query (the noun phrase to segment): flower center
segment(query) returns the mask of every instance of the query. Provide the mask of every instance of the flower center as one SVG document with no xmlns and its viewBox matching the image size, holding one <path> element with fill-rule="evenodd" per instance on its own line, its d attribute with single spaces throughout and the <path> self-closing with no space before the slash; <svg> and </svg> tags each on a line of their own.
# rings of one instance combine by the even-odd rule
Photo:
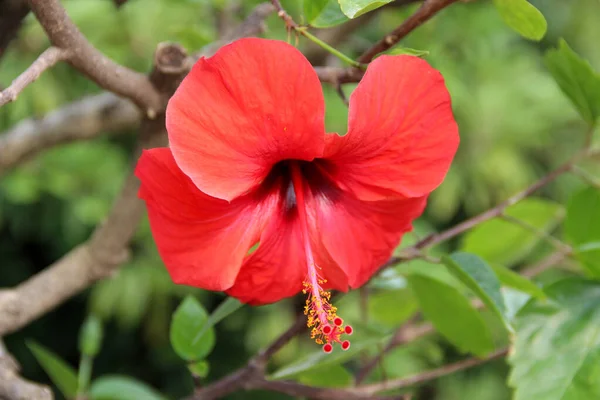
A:
<svg viewBox="0 0 600 400">
<path fill-rule="evenodd" d="M 315 262 L 310 242 L 305 197 L 305 184 L 300 164 L 295 161 L 290 161 L 289 165 L 295 205 L 302 233 L 307 267 L 307 276 L 304 282 L 303 293 L 308 295 L 304 311 L 308 318 L 307 325 L 312 328 L 311 337 L 319 344 L 323 344 L 323 352 L 330 353 L 333 349 L 333 344 L 340 343 L 342 350 L 348 350 L 351 343 L 347 340 L 341 341 L 342 334 L 352 334 L 353 330 L 350 325 L 343 326 L 343 319 L 337 316 L 337 308 L 330 304 L 330 293 L 322 289 L 321 285 L 327 282 L 319 276 L 319 268 Z M 290 199 L 291 193 L 287 194 Z"/>
</svg>

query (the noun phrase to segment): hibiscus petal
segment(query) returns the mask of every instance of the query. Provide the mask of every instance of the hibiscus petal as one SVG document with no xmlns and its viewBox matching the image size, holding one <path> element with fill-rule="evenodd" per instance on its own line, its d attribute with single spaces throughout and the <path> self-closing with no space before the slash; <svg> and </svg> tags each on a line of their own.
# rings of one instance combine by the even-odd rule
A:
<svg viewBox="0 0 600 400">
<path fill-rule="evenodd" d="M 244 262 L 234 286 L 227 291 L 228 295 L 238 298 L 242 302 L 254 305 L 267 304 L 295 295 L 302 290 L 302 283 L 306 275 L 306 261 L 301 232 L 299 225 L 295 219 L 280 212 L 272 219 L 261 236 L 260 243 L 256 251 L 248 256 Z"/>
<path fill-rule="evenodd" d="M 372 201 L 374 202 L 361 201 L 348 194 L 341 194 L 335 198 L 317 197 L 317 226 L 322 241 L 328 252 L 348 277 L 348 283 L 353 288 L 360 287 L 390 258 L 394 250 L 399 244 L 404 233 L 411 231 L 413 220 L 422 214 L 426 203 L 426 196 L 399 200 Z"/>
<path fill-rule="evenodd" d="M 349 132 L 343 137 L 333 134 L 327 135 L 324 158 L 330 162 L 329 174 L 339 185 L 364 200 L 376 200 L 399 194 L 404 197 L 419 197 L 429 193 L 439 185 L 445 176 L 459 144 L 458 128 L 452 114 L 450 97 L 441 74 L 422 59 L 412 56 L 380 56 L 370 64 L 364 77 L 351 96 L 349 114 Z"/>
<path fill-rule="evenodd" d="M 303 289 L 303 283 L 307 278 L 307 257 L 302 229 L 298 217 L 298 209 L 294 207 L 287 209 L 283 206 L 279 211 L 275 212 L 260 238 L 260 243 L 256 251 L 246 258 L 234 286 L 226 293 L 244 302 L 253 305 L 269 304 L 297 294 Z M 309 233 L 311 254 L 317 266 L 320 277 L 326 281 L 322 288 L 347 291 L 348 287 L 346 273 L 339 268 L 322 244 L 320 235 L 316 229 L 312 229 Z M 311 220 L 310 225 L 315 226 L 316 214 L 312 194 L 307 191 L 308 213 Z"/>
<path fill-rule="evenodd" d="M 160 148 L 144 151 L 136 167 L 136 175 L 141 181 L 139 195 L 146 203 L 153 235 L 160 254 L 174 282 L 216 291 L 222 291 L 231 287 L 236 279 L 244 258 L 251 246 L 257 242 L 260 234 L 273 210 L 278 209 L 278 193 L 241 197 L 230 203 L 223 200 L 214 198 L 202 193 L 178 167 L 169 148 Z"/>
<path fill-rule="evenodd" d="M 213 57 L 199 60 L 185 79 L 169 102 L 166 118 L 171 148 L 178 165 L 200 190 L 214 197 L 231 200 L 250 191 L 263 181 L 274 164 L 285 159 L 311 160 L 322 155 L 324 144 L 324 101 L 320 82 L 310 63 L 296 48 L 282 41 L 252 38 L 241 39 L 221 48 Z"/>
</svg>

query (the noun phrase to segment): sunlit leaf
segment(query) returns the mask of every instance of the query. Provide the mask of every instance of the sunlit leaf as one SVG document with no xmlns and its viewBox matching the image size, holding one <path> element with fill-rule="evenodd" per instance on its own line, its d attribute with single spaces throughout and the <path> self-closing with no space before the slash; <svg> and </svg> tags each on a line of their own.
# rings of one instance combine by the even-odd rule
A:
<svg viewBox="0 0 600 400">
<path fill-rule="evenodd" d="M 463 251 L 476 254 L 493 264 L 512 265 L 528 254 L 533 246 L 537 244 L 541 239 L 532 232 L 511 222 L 500 219 L 495 219 L 481 223 L 465 235 L 461 249 Z M 518 219 L 544 232 L 552 230 L 564 215 L 564 211 L 561 205 L 548 200 L 537 198 L 528 198 L 506 209 L 505 214 Z"/>
<path fill-rule="evenodd" d="M 79 349 L 81 353 L 87 356 L 93 357 L 97 355 L 100 349 L 102 341 L 103 331 L 102 324 L 99 318 L 91 314 L 85 321 L 81 329 L 79 341 Z"/>
<path fill-rule="evenodd" d="M 513 321 L 518 312 L 523 308 L 532 297 L 528 294 L 520 291 L 509 288 L 504 288 L 502 292 L 504 300 L 506 306 L 506 310 L 505 314 L 507 318 L 511 321 Z"/>
<path fill-rule="evenodd" d="M 52 381 L 60 391 L 66 398 L 74 398 L 77 393 L 77 374 L 75 370 L 57 355 L 40 344 L 33 341 L 28 341 L 26 344 L 44 370 L 48 375 Z"/>
<path fill-rule="evenodd" d="M 215 337 L 214 330 L 211 326 L 200 337 L 198 334 L 208 322 L 208 315 L 200 303 L 193 296 L 187 296 L 179 306 L 173 315 L 170 330 L 170 337 L 172 346 L 178 355 L 184 359 L 190 361 L 200 360 L 209 354 L 213 348 L 215 343 Z"/>
<path fill-rule="evenodd" d="M 165 400 L 168 399 L 155 390 L 144 383 L 136 380 L 130 377 L 117 375 L 110 375 L 101 377 L 95 380 L 91 385 L 89 394 L 91 400 Z"/>
<path fill-rule="evenodd" d="M 429 51 L 425 50 L 414 49 L 410 48 L 397 46 L 381 54 L 394 55 L 409 55 L 413 56 L 422 57 L 429 55 Z"/>
<path fill-rule="evenodd" d="M 545 299 L 546 296 L 543 290 L 536 284 L 525 277 L 505 267 L 496 264 L 491 266 L 502 285 L 515 289 L 539 299 Z"/>
<path fill-rule="evenodd" d="M 558 44 L 558 48 L 547 51 L 545 58 L 545 64 L 560 88 L 563 92 L 571 101 L 577 110 L 581 115 L 590 125 L 594 125 L 596 120 L 600 115 L 600 74 L 594 71 L 588 61 L 581 58 L 571 49 L 565 41 L 561 39 Z"/>
<path fill-rule="evenodd" d="M 312 386 L 327 387 L 344 387 L 350 385 L 353 381 L 353 375 L 345 368 L 341 365 L 332 365 L 324 367 L 309 370 L 302 373 L 297 376 L 297 380 L 301 383 Z"/>
<path fill-rule="evenodd" d="M 565 222 L 565 233 L 569 241 L 574 245 L 576 253 L 579 258 L 588 271 L 594 276 L 600 278 L 600 248 L 596 244 L 600 239 L 600 190 L 593 187 L 589 187 L 574 194 L 569 200 L 567 208 L 567 214 Z"/>
<path fill-rule="evenodd" d="M 600 335 L 598 327 L 600 326 L 600 285 L 577 278 L 570 278 L 558 282 L 545 289 L 552 301 L 543 304 L 534 301 L 525 306 L 518 314 L 515 323 L 517 333 L 514 348 L 511 352 L 509 359 L 512 369 L 509 378 L 509 384 L 515 388 L 514 400 L 567 400 L 600 399 Z"/>
<path fill-rule="evenodd" d="M 459 252 L 451 255 L 442 257 L 443 262 L 453 274 L 479 297 L 488 308 L 498 316 L 508 330 L 512 332 L 512 327 L 505 316 L 506 309 L 502 295 L 500 291 L 500 282 L 491 267 L 482 259 L 476 255 L 468 253 Z"/>
<path fill-rule="evenodd" d="M 547 23 L 541 12 L 526 0 L 494 0 L 494 3 L 500 15 L 506 24 L 525 38 L 537 41 L 541 40 L 545 35 L 547 28 Z"/>
<path fill-rule="evenodd" d="M 418 310 L 418 303 L 413 293 L 407 287 L 406 289 L 381 291 L 373 293 L 368 296 L 368 314 L 372 320 L 385 326 L 392 328 L 402 323 L 412 316 Z"/>
<path fill-rule="evenodd" d="M 343 13 L 350 18 L 355 18 L 368 12 L 376 9 L 393 1 L 394 0 L 338 0 L 341 7 Z"/>
<path fill-rule="evenodd" d="M 194 339 L 194 342 L 198 340 L 205 334 L 208 329 L 210 329 L 219 322 L 243 306 L 243 304 L 236 299 L 232 297 L 228 297 L 212 312 L 208 319 L 206 324 L 204 324 L 201 330 L 197 334 Z"/>
<path fill-rule="evenodd" d="M 411 287 L 419 301 L 424 316 L 433 323 L 436 328 L 443 336 L 460 350 L 464 352 L 471 352 L 480 356 L 486 355 L 494 349 L 494 344 L 489 330 L 478 311 L 472 306 L 468 298 L 463 295 L 460 291 L 435 279 L 429 278 L 423 275 L 413 275 L 408 278 Z"/>
<path fill-rule="evenodd" d="M 360 355 L 363 350 L 385 343 L 389 338 L 389 336 L 381 338 L 371 338 L 360 341 L 353 340 L 350 349 L 343 352 L 339 346 L 335 346 L 333 353 L 325 354 L 320 347 L 313 352 L 302 357 L 298 360 L 275 371 L 270 377 L 272 379 L 281 379 L 293 377 L 305 372 L 332 366 L 338 365 Z"/>
<path fill-rule="evenodd" d="M 193 362 L 188 365 L 188 368 L 193 375 L 201 378 L 205 378 L 208 374 L 210 370 L 210 366 L 208 362 L 205 360 L 200 360 L 202 361 Z"/>
<path fill-rule="evenodd" d="M 341 12 L 340 5 L 337 0 L 304 0 L 304 14 L 309 24 L 318 28 L 323 28 L 335 26 L 348 21 L 348 17 Z"/>
</svg>

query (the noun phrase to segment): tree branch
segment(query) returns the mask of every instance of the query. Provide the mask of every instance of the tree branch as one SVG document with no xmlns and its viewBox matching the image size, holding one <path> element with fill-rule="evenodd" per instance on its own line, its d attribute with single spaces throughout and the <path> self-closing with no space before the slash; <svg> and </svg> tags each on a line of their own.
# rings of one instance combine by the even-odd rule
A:
<svg viewBox="0 0 600 400">
<path fill-rule="evenodd" d="M 0 343 L 0 399 L 5 400 L 53 400 L 54 397 L 49 387 L 31 382 L 19 376 L 18 374 L 20 367 L 14 358 L 9 354 L 1 340 Z"/>
<path fill-rule="evenodd" d="M 376 55 L 389 49 L 398 43 L 402 39 L 415 29 L 431 18 L 438 12 L 444 8 L 457 1 L 458 0 L 425 0 L 419 9 L 399 26 L 387 35 L 366 51 L 359 57 L 358 62 L 368 64 Z"/>
<path fill-rule="evenodd" d="M 220 398 L 241 389 L 248 390 L 254 390 L 258 389 L 278 392 L 293 396 L 306 397 L 316 400 L 368 400 L 401 399 L 403 396 L 376 396 L 375 393 L 414 386 L 463 370 L 474 367 L 505 356 L 509 349 L 501 349 L 484 358 L 470 358 L 435 369 L 404 378 L 395 379 L 375 384 L 357 386 L 353 388 L 331 388 L 315 387 L 290 381 L 270 380 L 265 378 L 263 370 L 255 365 L 251 360 L 246 367 L 240 369 L 217 382 L 198 391 L 186 400 L 210 400 Z M 397 340 L 407 342 L 426 334 L 430 333 L 433 329 L 430 324 L 425 324 L 413 329 L 412 333 L 405 332 L 405 336 Z M 291 339 L 295 334 L 290 337 L 289 333 L 294 330 L 291 328 L 275 341 L 280 342 L 284 338 Z"/>
<path fill-rule="evenodd" d="M 126 182 L 105 223 L 97 227 L 90 240 L 76 248 L 42 272 L 14 288 L 0 291 L 0 336 L 18 329 L 52 309 L 98 280 L 108 276 L 127 259 L 128 243 L 136 230 L 138 222 L 144 211 L 143 203 L 137 198 L 139 182 L 132 174 Z M 168 98 L 188 71 L 191 60 L 177 44 L 160 44 L 155 55 L 155 67 L 148 80 L 161 98 Z M 153 147 L 166 145 L 164 109 L 154 119 L 144 118 L 140 128 L 140 137 L 141 147 Z M 248 22 L 243 22 L 244 30 L 235 30 L 240 34 L 250 34 L 256 30 L 249 29 Z M 116 97 L 105 98 L 104 107 L 119 104 Z M 261 10 L 264 20 L 266 7 L 258 5 L 257 9 Z M 249 24 L 257 25 L 258 19 L 254 17 Z"/>
<path fill-rule="evenodd" d="M 219 48 L 240 38 L 254 36 L 264 32 L 266 30 L 265 19 L 275 11 L 275 7 L 270 3 L 266 2 L 257 5 L 253 10 L 239 26 L 233 30 L 227 33 L 224 37 L 217 41 L 204 47 L 201 51 L 193 56 L 196 60 L 202 56 L 208 57 L 213 55 Z"/>
<path fill-rule="evenodd" d="M 62 49 L 55 47 L 49 47 L 32 63 L 33 64 L 14 80 L 11 85 L 0 93 L 0 107 L 7 103 L 16 100 L 17 97 L 27 86 L 40 77 L 43 72 L 53 66 L 60 61 L 67 59 L 70 54 L 68 50 Z"/>
<path fill-rule="evenodd" d="M 435 330 L 432 324 L 428 323 L 424 323 L 416 324 L 416 318 L 413 318 L 412 320 L 404 324 L 398 329 L 382 351 L 380 351 L 378 355 L 374 357 L 360 369 L 356 376 L 355 382 L 358 384 L 364 381 L 372 371 L 374 369 L 378 366 L 386 354 L 397 347 L 410 342 L 416 339 L 429 334 Z"/>
<path fill-rule="evenodd" d="M 404 254 L 391 258 L 381 269 L 389 267 L 401 262 L 417 258 L 421 256 L 421 250 L 425 248 L 431 247 L 457 236 L 467 231 L 481 223 L 500 216 L 504 213 L 507 208 L 515 204 L 536 192 L 536 191 L 550 183 L 560 176 L 572 170 L 575 164 L 583 158 L 593 157 L 597 155 L 599 151 L 593 151 L 586 149 L 572 157 L 572 158 L 525 189 L 502 202 L 496 206 L 478 215 L 464 221 L 443 232 L 430 235 L 418 242 L 414 245 L 403 250 Z"/>
<path fill-rule="evenodd" d="M 130 99 L 150 116 L 154 115 L 164 108 L 164 100 L 145 75 L 131 70 L 116 63 L 105 56 L 92 45 L 87 40 L 71 20 L 58 0 L 27 0 L 28 5 L 42 26 L 54 46 L 62 49 L 69 50 L 68 62 L 100 86 L 114 93 Z"/>
<path fill-rule="evenodd" d="M 456 372 L 474 367 L 488 362 L 494 360 L 505 357 L 508 353 L 508 347 L 494 352 L 483 358 L 471 358 L 446 365 L 434 370 L 428 371 L 404 378 L 393 379 L 384 382 L 360 386 L 356 389 L 362 393 L 369 394 L 396 389 L 404 388 L 424 383 Z"/>
<path fill-rule="evenodd" d="M 109 92 L 105 92 L 99 95 L 87 97 L 50 113 L 41 119 L 26 119 L 0 135 L 0 174 L 6 170 L 28 159 L 42 150 L 64 143 L 81 140 L 88 140 L 106 132 L 118 132 L 133 128 L 139 124 L 141 115 L 134 104 Z"/>
<path fill-rule="evenodd" d="M 144 212 L 143 202 L 137 196 L 139 182 L 132 172 L 127 180 L 106 221 L 97 227 L 90 240 L 74 249 L 40 273 L 14 288 L 0 291 L 0 336 L 17 330 L 26 324 L 44 314 L 98 280 L 108 276 L 128 258 L 128 244 L 136 231 L 138 223 Z M 157 49 L 155 59 L 156 64 L 150 76 L 154 86 L 166 95 L 173 91 L 188 69 L 188 55 L 177 45 L 160 44 Z M 146 148 L 166 145 L 166 132 L 164 122 L 164 112 L 153 119 L 145 118 L 140 128 L 140 147 Z"/>
<path fill-rule="evenodd" d="M 95 137 L 105 132 L 121 131 L 135 127 L 139 123 L 141 116 L 132 103 L 111 93 L 107 92 L 99 95 L 87 97 L 55 111 L 41 119 L 27 119 L 0 135 L 0 174 L 5 170 L 16 165 L 43 150 L 56 145 L 77 140 L 87 140 Z M 265 30 L 264 21 L 275 10 L 270 3 L 263 3 L 256 6 L 244 21 L 224 38 L 202 49 L 194 58 L 212 55 L 219 47 L 242 37 L 258 35 Z"/>
</svg>

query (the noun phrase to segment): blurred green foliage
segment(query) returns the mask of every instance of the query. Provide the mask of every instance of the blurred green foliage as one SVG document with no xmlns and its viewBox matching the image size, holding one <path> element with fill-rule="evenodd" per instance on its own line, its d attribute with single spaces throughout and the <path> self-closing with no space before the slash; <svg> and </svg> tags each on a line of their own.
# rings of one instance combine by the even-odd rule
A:
<svg viewBox="0 0 600 400">
<path fill-rule="evenodd" d="M 504 23 L 492 1 L 457 3 L 407 37 L 401 45 L 429 52 L 424 57 L 444 74 L 461 132 L 461 145 L 455 162 L 444 183 L 432 194 L 425 216 L 417 223 L 417 236 L 441 229 L 499 203 L 569 157 L 583 142 L 586 125 L 545 66 L 544 53 L 562 38 L 598 72 L 600 68 L 600 49 L 595 38 L 600 37 L 600 4 L 597 0 L 532 1 L 548 21 L 548 33 L 540 43 L 524 40 Z M 188 394 L 194 386 L 186 363 L 178 357 L 169 342 L 169 328 L 175 308 L 185 296 L 192 295 L 210 311 L 224 299 L 221 295 L 174 285 L 161 264 L 146 220 L 137 233 L 133 248 L 134 258 L 114 275 L 23 330 L 6 338 L 8 346 L 22 363 L 25 377 L 39 381 L 49 382 L 24 345 L 24 338 L 32 338 L 52 349 L 73 366 L 78 363 L 77 334 L 88 312 L 101 318 L 105 327 L 102 349 L 95 359 L 94 376 L 117 374 L 122 376 L 102 379 L 91 390 L 103 399 L 118 387 L 155 393 L 150 389 L 121 375 L 130 375 L 173 399 Z M 0 285 L 12 286 L 28 278 L 84 240 L 107 213 L 132 161 L 133 133 L 56 147 L 4 174 L 0 183 Z M 118 10 L 110 0 L 66 0 L 62 2 L 88 39 L 108 56 L 133 69 L 148 72 L 156 43 L 173 40 L 194 51 L 215 40 L 223 28 L 242 20 L 259 1 L 209 0 L 130 0 Z M 399 323 L 414 315 L 419 305 L 432 312 L 426 301 L 441 302 L 440 295 L 430 296 L 431 283 L 422 290 L 409 289 L 407 282 L 434 280 L 450 301 L 467 289 L 443 267 L 420 259 L 389 270 L 373 282 L 366 318 L 357 291 L 343 296 L 337 305 L 357 331 L 351 352 L 337 354 L 347 358 L 363 349 L 371 355 Z M 242 307 L 215 327 L 216 346 L 209 356 L 208 380 L 216 379 L 244 363 L 246 359 L 287 328 L 302 304 L 292 299 L 260 308 Z M 0 133 L 24 118 L 37 118 L 65 104 L 100 90 L 66 65 L 57 65 L 24 91 L 17 101 L 0 108 Z M 501 221 L 492 221 L 471 232 L 462 242 L 440 246 L 432 255 L 457 248 L 471 251 L 502 267 L 517 267 L 548 252 L 548 246 L 529 233 Z M 357 359 L 341 365 L 339 358 L 323 365 L 314 361 L 324 355 L 304 337 L 295 340 L 275 357 L 274 375 L 297 377 L 302 383 L 337 386 L 347 384 Z M 474 399 L 507 400 L 511 392 L 506 385 L 507 366 L 501 361 L 467 372 L 451 375 L 423 388 L 420 398 L 448 400 Z M 442 336 L 430 336 L 393 350 L 383 362 L 386 377 L 402 377 L 441 365 L 459 356 Z M 534 199 L 511 210 L 541 230 L 555 230 L 564 214 L 561 205 L 584 183 L 572 177 L 563 177 L 537 194 L 552 200 Z M 48 46 L 47 37 L 31 15 L 0 63 L 0 84 L 6 86 Z M 354 58 L 411 14 L 418 5 L 400 8 L 383 8 L 375 18 L 352 34 L 337 48 Z M 492 333 L 474 336 L 464 347 L 483 353 L 493 344 L 505 340 L 501 324 L 490 315 L 475 313 L 469 308 L 465 312 Z M 332 87 L 324 87 L 327 131 L 346 132 L 347 109 Z M 323 8 L 306 8 L 301 1 L 289 0 L 282 4 L 299 21 L 320 18 Z M 267 38 L 288 39 L 282 22 L 274 16 L 268 19 Z M 234 394 L 231 399 L 282 399 L 288 397 L 272 393 Z M 566 232 L 574 244 L 587 244 L 589 237 Z M 523 299 L 503 292 L 508 310 Z M 371 379 L 381 378 L 383 370 L 377 368 Z M 523 318 L 519 323 L 534 326 L 536 322 Z M 489 241 L 495 235 L 502 235 L 506 241 Z M 589 172 L 597 174 L 600 170 L 591 164 Z M 343 88 L 349 96 L 355 84 Z M 415 241 L 407 236 L 402 247 Z M 299 47 L 309 47 L 301 37 Z M 588 201 L 575 196 L 572 202 Z M 452 332 L 443 332 L 451 342 Z M 500 280 L 506 286 L 510 276 Z"/>
</svg>

